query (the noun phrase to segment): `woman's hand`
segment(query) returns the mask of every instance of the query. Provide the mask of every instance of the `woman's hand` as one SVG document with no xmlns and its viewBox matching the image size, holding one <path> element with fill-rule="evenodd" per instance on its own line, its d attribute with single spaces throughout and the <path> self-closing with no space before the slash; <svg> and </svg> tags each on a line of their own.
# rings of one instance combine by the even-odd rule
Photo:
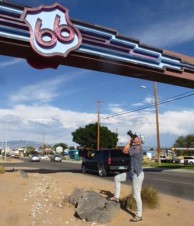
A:
<svg viewBox="0 0 194 226">
<path fill-rule="evenodd" d="M 125 154 L 129 154 L 129 150 L 131 146 L 131 141 L 129 141 L 125 147 L 123 149 L 123 153 Z"/>
</svg>

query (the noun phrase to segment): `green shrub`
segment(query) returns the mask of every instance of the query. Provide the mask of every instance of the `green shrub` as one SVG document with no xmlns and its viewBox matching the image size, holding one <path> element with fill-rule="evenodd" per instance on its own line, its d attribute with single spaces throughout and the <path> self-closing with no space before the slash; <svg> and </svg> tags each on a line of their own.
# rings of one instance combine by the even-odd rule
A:
<svg viewBox="0 0 194 226">
<path fill-rule="evenodd" d="M 158 191 L 153 188 L 149 186 L 147 187 L 142 187 L 142 189 L 141 193 L 143 209 L 147 208 L 152 209 L 153 209 L 157 208 L 159 204 L 159 200 Z M 130 195 L 124 198 L 122 202 L 122 205 L 127 207 L 128 208 L 132 210 L 136 210 L 136 203 L 133 197 L 133 194 L 130 194 Z"/>
</svg>

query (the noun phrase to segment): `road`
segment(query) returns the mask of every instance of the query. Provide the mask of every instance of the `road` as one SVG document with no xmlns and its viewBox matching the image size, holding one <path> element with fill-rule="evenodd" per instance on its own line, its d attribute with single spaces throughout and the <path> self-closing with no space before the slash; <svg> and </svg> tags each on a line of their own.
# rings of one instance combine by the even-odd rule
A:
<svg viewBox="0 0 194 226">
<path fill-rule="evenodd" d="M 144 169 L 145 175 L 144 185 L 150 185 L 152 186 L 161 192 L 165 194 L 194 201 L 194 172 L 192 173 L 188 171 L 189 172 L 184 172 L 172 170 L 159 170 L 154 172 L 154 169 Z"/>
<path fill-rule="evenodd" d="M 194 201 L 194 171 L 192 174 L 190 171 L 186 172 L 172 170 L 156 169 L 148 168 L 144 169 L 145 174 L 144 185 L 153 187 L 162 193 L 173 196 Z M 81 173 L 80 167 L 80 163 L 76 161 L 65 161 L 61 163 L 53 162 L 48 161 L 50 160 L 42 160 L 39 162 L 28 162 L 28 159 L 24 158 L 22 163 L 0 163 L 5 167 L 11 169 L 25 169 L 29 173 L 37 172 L 40 173 L 47 173 L 66 172 Z M 102 178 L 104 180 L 114 180 L 113 175 L 108 177 Z M 99 177 L 95 174 L 91 174 L 92 177 Z"/>
</svg>

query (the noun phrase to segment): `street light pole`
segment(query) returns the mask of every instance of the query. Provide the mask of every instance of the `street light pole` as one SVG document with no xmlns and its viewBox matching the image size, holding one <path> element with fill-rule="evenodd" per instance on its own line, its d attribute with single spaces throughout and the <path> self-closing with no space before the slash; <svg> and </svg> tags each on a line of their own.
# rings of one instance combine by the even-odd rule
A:
<svg viewBox="0 0 194 226">
<path fill-rule="evenodd" d="M 160 138 L 159 127 L 159 123 L 158 108 L 158 102 L 157 87 L 157 82 L 154 82 L 154 89 L 155 105 L 156 121 L 156 127 L 157 143 L 157 148 L 158 158 L 158 162 L 159 166 L 161 164 L 160 153 Z"/>
<path fill-rule="evenodd" d="M 160 153 L 160 138 L 159 125 L 159 121 L 158 106 L 158 97 L 157 92 L 158 94 L 157 87 L 157 82 L 154 82 L 154 91 L 155 107 L 156 123 L 156 132 L 157 146 L 158 162 L 159 166 L 161 164 Z M 140 87 L 146 89 L 147 87 L 143 85 Z"/>
</svg>

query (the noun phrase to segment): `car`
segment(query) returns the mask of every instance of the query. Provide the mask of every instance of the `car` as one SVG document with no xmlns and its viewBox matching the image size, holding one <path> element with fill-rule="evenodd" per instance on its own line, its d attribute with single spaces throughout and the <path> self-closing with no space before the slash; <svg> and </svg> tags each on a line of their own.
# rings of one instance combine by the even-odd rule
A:
<svg viewBox="0 0 194 226">
<path fill-rule="evenodd" d="M 122 172 L 126 172 L 129 167 L 130 163 L 130 159 L 128 155 L 124 154 L 121 149 L 100 149 L 102 150 L 97 150 L 93 151 L 88 155 L 83 156 L 82 159 L 81 169 L 82 173 L 91 172 L 89 171 L 97 172 L 99 176 L 103 177 L 106 176 L 111 173 Z"/>
<path fill-rule="evenodd" d="M 14 157 L 15 158 L 19 158 L 19 154 L 15 154 Z"/>
<path fill-rule="evenodd" d="M 11 157 L 14 158 L 19 158 L 19 154 L 11 154 Z"/>
<path fill-rule="evenodd" d="M 164 163 L 169 163 L 173 162 L 173 161 L 171 156 L 161 155 L 160 158 L 161 162 Z"/>
<path fill-rule="evenodd" d="M 53 162 L 62 162 L 62 156 L 58 155 L 52 155 L 54 156 L 50 156 L 50 161 Z"/>
<path fill-rule="evenodd" d="M 192 156 L 185 156 L 184 159 L 184 165 L 194 165 L 194 157 Z"/>
<path fill-rule="evenodd" d="M 176 164 L 180 163 L 180 159 L 176 157 L 173 157 L 172 160 L 173 163 L 178 163 Z"/>
<path fill-rule="evenodd" d="M 49 160 L 49 156 L 47 155 L 39 157 L 44 160 Z"/>
<path fill-rule="evenodd" d="M 40 162 L 40 158 L 39 155 L 35 154 L 31 155 L 29 157 L 29 162 Z"/>
</svg>

